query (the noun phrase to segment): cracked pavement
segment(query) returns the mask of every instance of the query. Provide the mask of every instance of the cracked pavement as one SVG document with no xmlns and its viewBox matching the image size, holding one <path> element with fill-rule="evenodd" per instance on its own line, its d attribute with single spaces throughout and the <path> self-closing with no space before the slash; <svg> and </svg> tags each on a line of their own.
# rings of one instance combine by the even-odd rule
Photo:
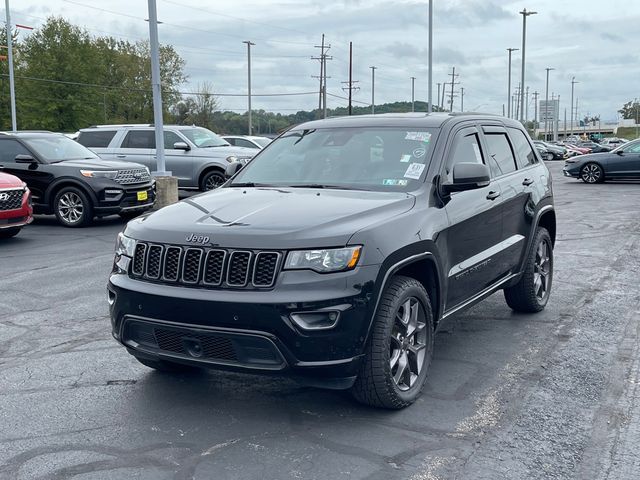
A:
<svg viewBox="0 0 640 480">
<path fill-rule="evenodd" d="M 371 409 L 355 404 L 346 393 L 302 387 L 285 378 L 210 372 L 181 375 L 158 374 L 142 366 L 111 339 L 105 288 L 115 236 L 125 224 L 115 216 L 81 230 L 58 227 L 51 217 L 41 217 L 14 239 L 0 243 L 0 479 L 275 479 L 583 479 L 640 479 L 640 400 L 638 396 L 640 380 L 640 257 L 640 182 L 588 185 L 561 176 L 561 162 L 549 162 L 554 178 L 558 222 L 553 293 L 546 311 L 536 315 L 513 314 L 498 293 L 473 308 L 448 320 L 437 336 L 435 355 L 423 396 L 412 407 L 396 412 Z"/>
</svg>

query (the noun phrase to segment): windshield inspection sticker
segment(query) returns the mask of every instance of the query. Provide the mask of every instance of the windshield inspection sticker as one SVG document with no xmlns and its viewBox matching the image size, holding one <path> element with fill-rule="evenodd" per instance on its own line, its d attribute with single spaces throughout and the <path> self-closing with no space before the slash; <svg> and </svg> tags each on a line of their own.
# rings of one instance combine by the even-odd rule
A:
<svg viewBox="0 0 640 480">
<path fill-rule="evenodd" d="M 409 140 L 420 141 L 427 143 L 429 142 L 431 137 L 431 133 L 427 132 L 407 132 L 406 137 L 405 135 L 405 140 Z"/>
<path fill-rule="evenodd" d="M 413 150 L 413 156 L 416 158 L 421 158 L 425 155 L 426 151 L 424 148 L 415 148 L 417 149 Z"/>
<path fill-rule="evenodd" d="M 406 163 L 410 162 L 411 158 L 411 155 L 407 154 L 403 155 L 402 154 L 400 161 L 402 163 Z"/>
<path fill-rule="evenodd" d="M 419 179 L 421 175 L 425 168 L 425 164 L 417 163 L 411 163 L 408 168 L 404 175 L 405 178 L 415 179 Z"/>
<path fill-rule="evenodd" d="M 396 179 L 384 179 L 383 181 L 383 185 L 388 186 L 405 186 L 408 184 L 408 180 Z"/>
</svg>

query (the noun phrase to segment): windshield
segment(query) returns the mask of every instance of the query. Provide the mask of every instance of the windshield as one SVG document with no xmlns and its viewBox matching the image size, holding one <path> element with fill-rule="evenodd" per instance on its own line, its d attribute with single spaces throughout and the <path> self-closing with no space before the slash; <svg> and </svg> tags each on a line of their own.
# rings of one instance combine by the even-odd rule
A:
<svg viewBox="0 0 640 480">
<path fill-rule="evenodd" d="M 99 157 L 89 149 L 63 135 L 48 135 L 40 137 L 24 138 L 24 142 L 42 159 L 48 163 L 53 163 L 65 160 L 88 159 L 98 159 Z"/>
<path fill-rule="evenodd" d="M 307 130 L 294 130 L 273 141 L 268 148 L 256 156 L 237 176 L 231 185 L 264 185 L 324 188 L 359 189 L 383 191 L 408 191 L 416 188 L 426 170 L 431 156 L 431 139 L 438 130 L 421 128 L 362 128 L 334 128 Z"/>
<path fill-rule="evenodd" d="M 227 142 L 214 133 L 207 129 L 200 127 L 189 129 L 181 129 L 180 132 L 199 148 L 229 146 L 228 142 Z"/>
</svg>

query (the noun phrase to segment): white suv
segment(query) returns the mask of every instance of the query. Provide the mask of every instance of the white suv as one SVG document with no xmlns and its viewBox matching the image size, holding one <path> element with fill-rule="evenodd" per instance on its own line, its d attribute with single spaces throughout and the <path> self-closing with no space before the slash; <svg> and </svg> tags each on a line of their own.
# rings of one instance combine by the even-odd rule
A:
<svg viewBox="0 0 640 480">
<path fill-rule="evenodd" d="M 216 188 L 227 180 L 224 174 L 227 164 L 236 161 L 247 163 L 255 154 L 257 150 L 232 146 L 214 133 L 202 127 L 190 126 L 176 126 L 168 125 L 164 127 L 165 168 L 178 178 L 179 187 L 185 189 L 197 189 L 204 191 Z M 77 141 L 106 160 L 118 160 L 139 163 L 148 167 L 151 171 L 156 170 L 155 132 L 153 125 L 104 125 L 81 129 Z"/>
</svg>

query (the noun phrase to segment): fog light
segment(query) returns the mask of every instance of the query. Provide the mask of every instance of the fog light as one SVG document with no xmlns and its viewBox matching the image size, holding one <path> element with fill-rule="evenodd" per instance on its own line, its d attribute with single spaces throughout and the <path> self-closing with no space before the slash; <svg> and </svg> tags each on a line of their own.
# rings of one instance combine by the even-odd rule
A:
<svg viewBox="0 0 640 480">
<path fill-rule="evenodd" d="M 340 316 L 340 311 L 313 311 L 311 312 L 298 312 L 290 314 L 291 320 L 299 327 L 305 330 L 322 330 L 331 329 L 336 326 Z"/>
<path fill-rule="evenodd" d="M 110 290 L 108 288 L 107 292 L 108 296 L 108 302 L 109 306 L 112 306 L 115 302 L 116 298 L 116 294 Z"/>
</svg>

